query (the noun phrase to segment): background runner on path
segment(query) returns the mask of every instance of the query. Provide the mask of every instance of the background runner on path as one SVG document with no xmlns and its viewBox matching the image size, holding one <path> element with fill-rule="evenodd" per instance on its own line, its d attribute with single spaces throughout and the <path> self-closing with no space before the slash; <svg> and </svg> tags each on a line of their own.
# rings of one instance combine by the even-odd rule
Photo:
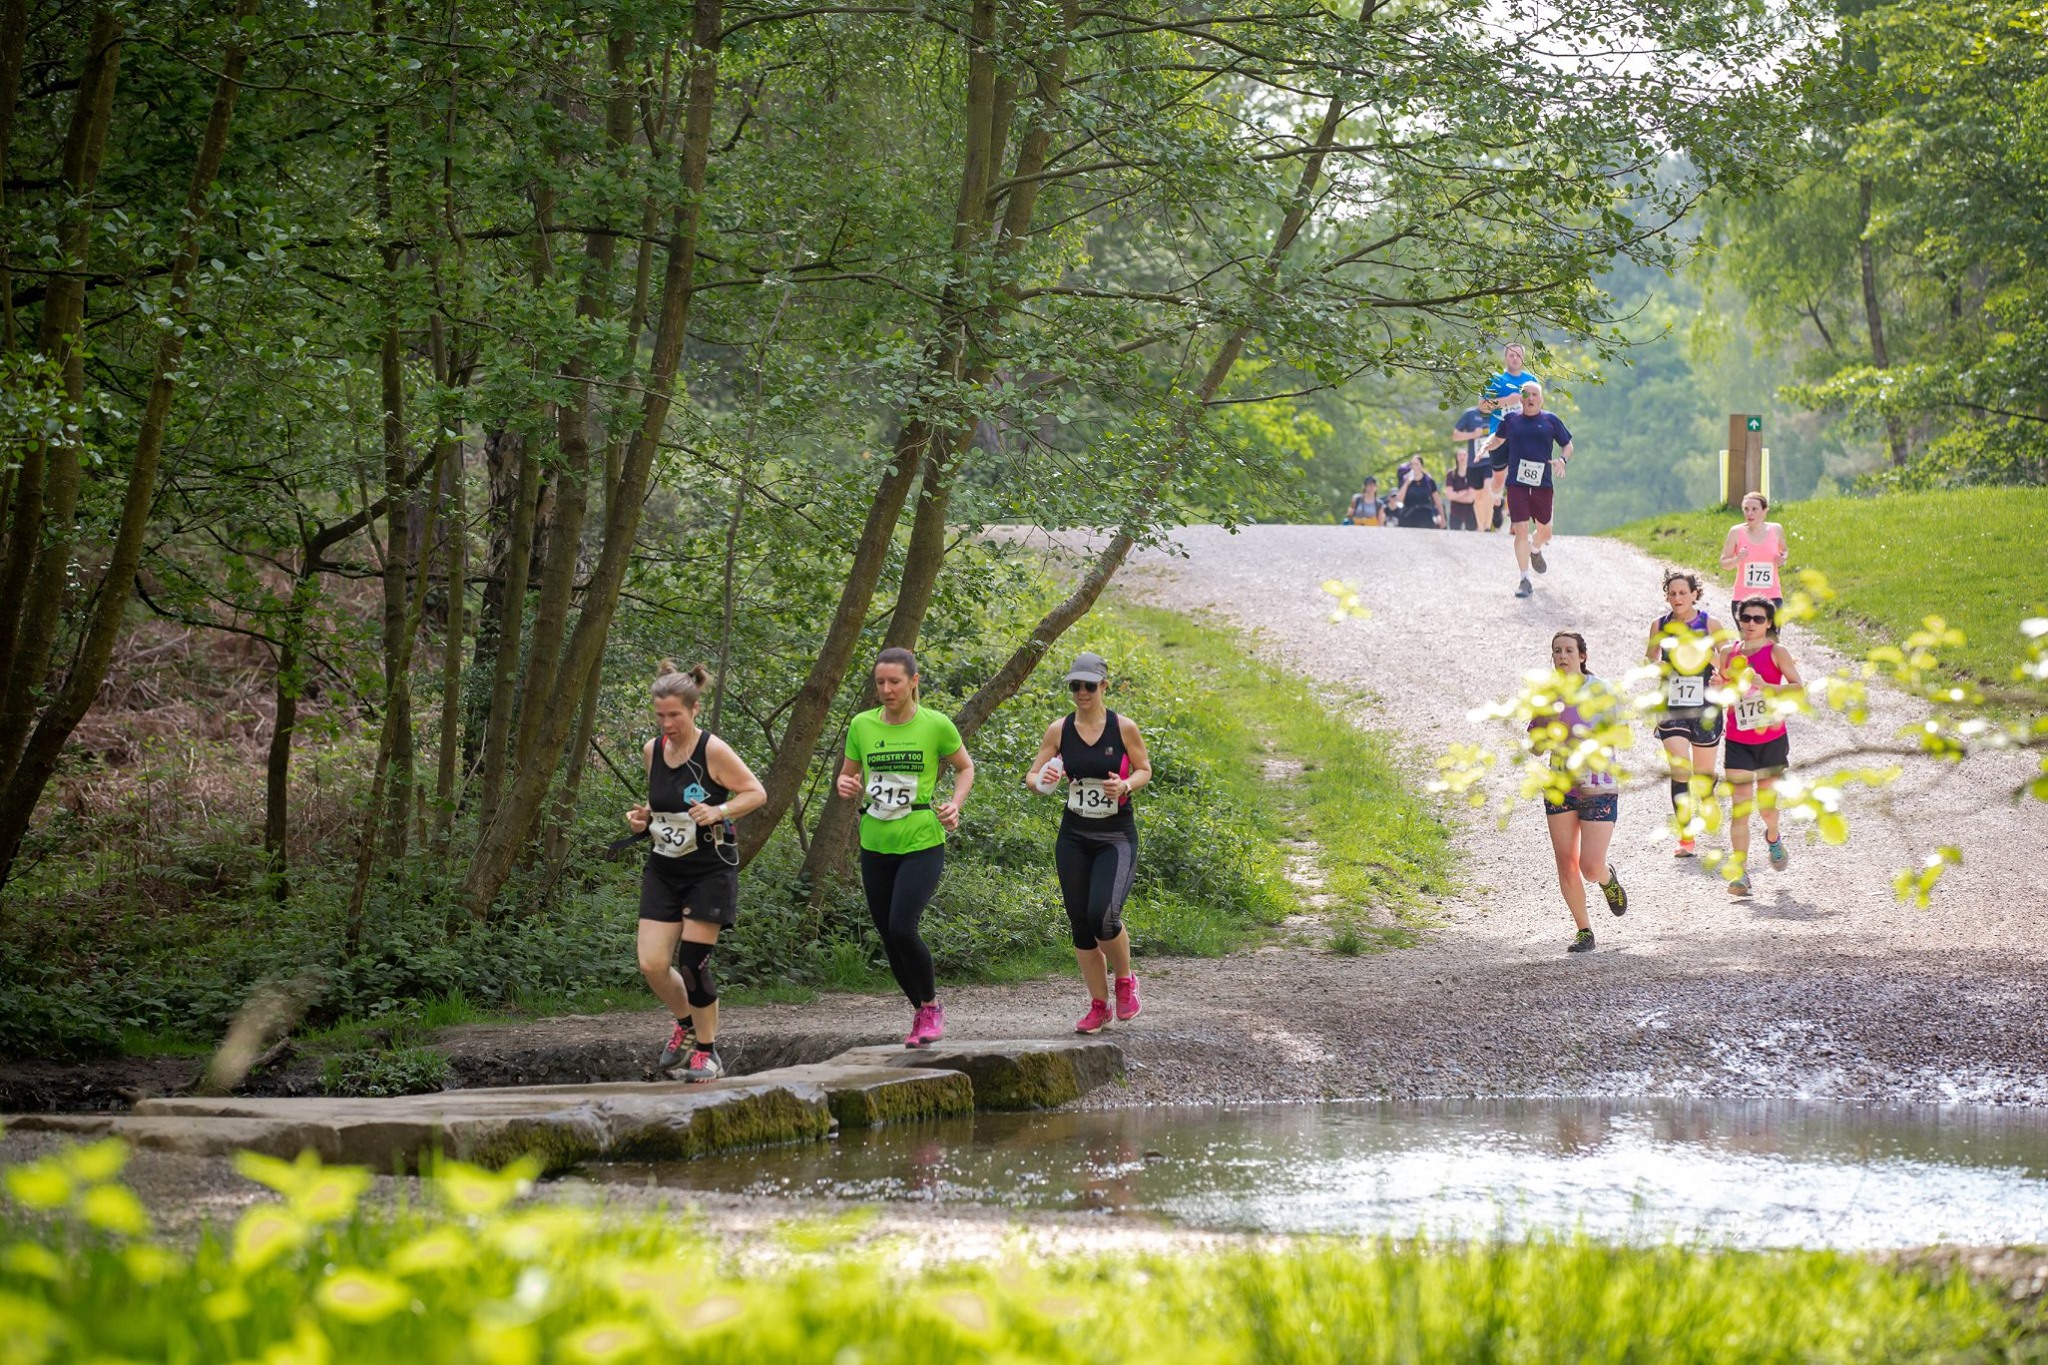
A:
<svg viewBox="0 0 2048 1365">
<path fill-rule="evenodd" d="M 1525 370 L 1525 349 L 1518 343 L 1510 343 L 1503 348 L 1503 369 L 1488 380 L 1482 391 L 1479 410 L 1488 416 L 1487 434 L 1489 438 L 1497 433 L 1505 413 L 1517 405 L 1523 384 L 1534 381 L 1540 382 L 1539 377 Z M 1493 501 L 1493 528 L 1498 529 L 1502 523 L 1507 465 L 1502 457 L 1496 456 L 1493 461 L 1493 476 L 1489 492 Z"/>
<path fill-rule="evenodd" d="M 1537 573 L 1548 572 L 1543 550 L 1550 540 L 1554 503 L 1554 478 L 1568 465 L 1573 452 L 1572 435 L 1560 419 L 1544 410 L 1542 385 L 1532 380 L 1521 386 L 1521 410 L 1505 415 L 1490 445 L 1496 466 L 1508 470 L 1507 509 L 1514 536 L 1514 550 L 1521 577 L 1516 597 L 1529 597 L 1533 590 L 1528 575 L 1532 565 Z"/>
<path fill-rule="evenodd" d="M 1695 834 L 1701 823 L 1696 812 L 1710 797 L 1722 732 L 1722 711 L 1708 696 L 1717 647 L 1727 628 L 1710 616 L 1700 602 L 1702 582 L 1693 572 L 1668 570 L 1662 579 L 1667 610 L 1652 622 L 1645 661 L 1659 665 L 1662 700 L 1655 736 L 1665 749 L 1678 845 L 1674 856 L 1693 857 L 1696 851 Z"/>
<path fill-rule="evenodd" d="M 1566 952 L 1592 952 L 1596 942 L 1587 915 L 1586 881 L 1598 884 L 1613 916 L 1625 915 L 1629 899 L 1607 857 L 1618 819 L 1618 782 L 1612 771 L 1585 766 L 1575 775 L 1561 797 L 1546 791 L 1543 802 L 1557 878 L 1577 931 Z M 1552 637 L 1550 661 L 1570 692 L 1551 713 L 1533 717 L 1528 726 L 1533 751 L 1546 759 L 1554 772 L 1567 771 L 1566 757 L 1589 738 L 1619 722 L 1620 699 L 1600 679 L 1585 672 L 1587 646 L 1583 635 L 1563 630 Z"/>
<path fill-rule="evenodd" d="M 1791 654 L 1777 641 L 1776 603 L 1757 596 L 1736 603 L 1736 618 L 1742 639 L 1724 650 L 1716 674 L 1716 684 L 1738 692 L 1727 718 L 1723 770 L 1731 789 L 1731 854 L 1738 875 L 1729 883 L 1729 894 L 1740 897 L 1751 895 L 1748 861 L 1751 811 L 1761 808 L 1770 865 L 1774 871 L 1785 871 L 1790 856 L 1781 839 L 1775 784 L 1789 766 L 1789 734 L 1783 714 L 1774 704 L 1781 690 L 1803 688 L 1803 681 Z"/>
<path fill-rule="evenodd" d="M 1765 520 L 1769 505 L 1767 497 L 1760 492 L 1750 491 L 1742 501 L 1743 521 L 1730 529 L 1724 541 L 1720 558 L 1721 568 L 1734 572 L 1735 580 L 1732 596 L 1736 603 L 1746 598 L 1761 597 L 1783 605 L 1782 569 L 1789 559 L 1789 542 L 1782 525 Z"/>
</svg>

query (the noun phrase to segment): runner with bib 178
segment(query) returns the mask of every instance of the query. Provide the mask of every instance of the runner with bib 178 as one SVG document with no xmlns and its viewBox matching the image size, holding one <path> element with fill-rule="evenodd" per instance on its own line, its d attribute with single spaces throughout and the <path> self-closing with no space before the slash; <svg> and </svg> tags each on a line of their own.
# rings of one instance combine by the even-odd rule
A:
<svg viewBox="0 0 2048 1365">
<path fill-rule="evenodd" d="M 1732 896 L 1745 897 L 1751 894 L 1748 863 L 1751 812 L 1761 806 L 1770 867 L 1781 872 L 1789 865 L 1789 853 L 1782 840 L 1775 796 L 1776 781 L 1789 767 L 1789 738 L 1780 697 L 1804 687 L 1794 659 L 1777 640 L 1777 604 L 1768 599 L 1752 596 L 1735 604 L 1740 640 L 1726 647 L 1718 661 L 1715 682 L 1736 692 L 1727 720 L 1723 767 L 1731 792 L 1731 856 L 1736 874 L 1727 887 Z"/>
<path fill-rule="evenodd" d="M 1151 765 L 1142 735 L 1134 721 L 1106 708 L 1107 668 L 1101 656 L 1087 651 L 1077 656 L 1065 679 L 1073 700 L 1073 712 L 1049 725 L 1024 782 L 1034 790 L 1051 795 L 1064 779 L 1068 790 L 1055 847 L 1055 864 L 1078 966 L 1092 1001 L 1076 1032 L 1093 1035 L 1112 1020 L 1127 1022 L 1141 1013 L 1138 983 L 1130 964 L 1130 939 L 1121 914 L 1135 874 L 1137 831 L 1131 796 L 1151 781 Z"/>
<path fill-rule="evenodd" d="M 1521 386 L 1521 410 L 1506 414 L 1488 446 L 1497 469 L 1506 458 L 1508 515 L 1514 538 L 1514 549 L 1521 576 L 1516 596 L 1524 599 L 1532 595 L 1531 566 L 1538 574 L 1548 571 L 1543 549 L 1551 540 L 1554 503 L 1554 482 L 1571 459 L 1574 447 L 1571 433 L 1556 415 L 1545 411 L 1542 385 L 1532 380 Z"/>
<path fill-rule="evenodd" d="M 1724 541 L 1720 558 L 1721 567 L 1735 574 L 1734 599 L 1764 598 L 1782 606 L 1784 598 L 1782 571 L 1789 557 L 1789 542 L 1781 524 L 1765 520 L 1770 503 L 1764 494 L 1752 490 L 1742 501 L 1743 521 L 1730 529 Z"/>
<path fill-rule="evenodd" d="M 950 717 L 918 704 L 918 666 L 911 651 L 893 646 L 879 653 L 872 678 L 880 706 L 853 717 L 835 790 L 842 798 L 864 802 L 860 825 L 860 869 L 864 894 L 893 975 L 914 1010 L 912 1026 L 904 1041 L 907 1047 L 923 1047 L 944 1037 L 946 1016 L 937 1001 L 933 960 L 920 932 L 920 921 L 943 875 L 946 833 L 956 830 L 974 780 L 974 766 Z M 936 800 L 940 764 L 954 769 L 952 799 Z"/>
<path fill-rule="evenodd" d="M 698 698 L 710 675 L 700 664 L 685 673 L 664 659 L 650 691 L 659 734 L 642 749 L 648 773 L 648 803 L 629 810 L 625 818 L 636 836 L 646 833 L 653 843 L 642 875 L 637 942 L 638 965 L 649 986 L 675 1016 L 675 1027 L 657 1065 L 664 1072 L 682 1061 L 689 1082 L 716 1080 L 723 1070 L 715 1047 L 719 1020 L 717 984 L 709 961 L 722 927 L 735 923 L 739 860 L 731 821 L 766 803 L 765 789 L 728 743 L 697 727 Z"/>
<path fill-rule="evenodd" d="M 1596 944 L 1588 917 L 1585 882 L 1597 883 L 1613 916 L 1624 916 L 1630 903 L 1616 871 L 1607 860 L 1618 817 L 1618 780 L 1610 765 L 1615 745 L 1598 740 L 1601 732 L 1621 723 L 1620 700 L 1602 680 L 1586 672 L 1587 648 L 1582 634 L 1558 631 L 1551 643 L 1552 662 L 1561 690 L 1554 706 L 1533 716 L 1528 726 L 1532 751 L 1544 758 L 1553 774 L 1570 774 L 1563 791 L 1547 790 L 1542 800 L 1559 884 L 1577 931 L 1566 952 L 1591 952 Z M 1593 739 L 1607 762 L 1584 762 L 1572 773 L 1570 758 Z"/>
<path fill-rule="evenodd" d="M 1700 605 L 1702 585 L 1698 575 L 1675 569 L 1664 574 L 1663 588 L 1668 610 L 1653 621 L 1645 658 L 1660 667 L 1663 702 L 1655 735 L 1666 751 L 1672 807 L 1679 837 L 1675 857 L 1695 857 L 1697 831 L 1704 825 L 1697 815 L 1710 797 L 1722 730 L 1721 710 L 1708 697 L 1717 644 L 1726 629 Z"/>
</svg>

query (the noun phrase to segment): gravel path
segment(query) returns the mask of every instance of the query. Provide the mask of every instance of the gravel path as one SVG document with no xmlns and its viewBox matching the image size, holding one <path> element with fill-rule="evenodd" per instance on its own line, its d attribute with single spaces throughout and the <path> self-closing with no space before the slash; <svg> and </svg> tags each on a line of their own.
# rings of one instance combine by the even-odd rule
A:
<svg viewBox="0 0 2048 1365">
<path fill-rule="evenodd" d="M 1147 1011 L 1138 1023 L 1112 1030 L 1134 1063 L 1130 1086 L 1086 1101 L 1093 1105 L 1404 1096 L 1627 1094 L 2048 1103 L 2041 912 L 2048 903 L 2048 806 L 2006 800 L 2027 769 L 2015 756 L 1985 755 L 1959 767 L 1910 758 L 1896 787 L 1852 807 L 1852 843 L 1831 849 L 1794 834 L 1788 873 L 1756 872 L 1753 900 L 1733 902 L 1714 873 L 1671 857 L 1659 756 L 1643 726 L 1630 762 L 1655 780 L 1625 796 L 1613 853 L 1635 907 L 1617 922 L 1594 901 L 1599 951 L 1567 958 L 1570 922 L 1557 889 L 1539 807 L 1459 813 L 1462 886 L 1418 947 L 1347 959 L 1311 946 L 1275 946 L 1221 960 L 1143 963 Z M 1446 743 L 1481 737 L 1467 711 L 1513 690 L 1523 669 L 1547 666 L 1550 633 L 1568 627 L 1587 636 L 1594 671 L 1618 676 L 1638 660 L 1660 599 L 1658 563 L 1618 541 L 1561 536 L 1532 600 L 1515 600 L 1511 550 L 1505 536 L 1264 525 L 1235 534 L 1197 527 L 1131 565 L 1124 590 L 1161 607 L 1213 614 L 1254 633 L 1257 652 L 1347 695 L 1364 693 L 1353 718 L 1404 737 L 1421 780 Z M 949 990 L 949 1024 L 958 1036 L 1032 1036 L 1062 1026 L 1086 1004 L 1072 980 Z M 735 1010 L 731 1027 L 872 1029 L 897 1026 L 900 1000 L 839 996 L 807 1005 Z M 1885 739 L 1914 716 L 1910 699 L 1884 694 L 1860 731 L 1831 716 L 1794 720 L 1794 761 Z M 1924 912 L 1894 902 L 1890 877 L 1938 843 L 1959 843 L 1967 853 Z M 1845 662 L 1797 627 L 1785 639 L 1811 681 Z M 1322 581 L 1352 582 L 1371 616 L 1330 623 Z"/>
</svg>

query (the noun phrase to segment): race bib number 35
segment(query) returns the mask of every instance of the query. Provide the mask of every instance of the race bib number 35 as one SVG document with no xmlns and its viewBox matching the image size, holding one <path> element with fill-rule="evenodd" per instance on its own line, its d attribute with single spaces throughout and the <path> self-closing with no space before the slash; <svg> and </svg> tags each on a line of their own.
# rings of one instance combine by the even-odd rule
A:
<svg viewBox="0 0 2048 1365">
<path fill-rule="evenodd" d="M 649 832 L 654 852 L 660 856 L 679 857 L 691 852 L 695 845 L 697 826 L 686 813 L 651 812 L 649 818 Z"/>
<path fill-rule="evenodd" d="M 1743 588 L 1752 590 L 1775 591 L 1777 584 L 1776 564 L 1768 562 L 1758 562 L 1752 561 L 1744 565 Z"/>
<path fill-rule="evenodd" d="M 1516 463 L 1515 476 L 1517 483 L 1530 488 L 1541 487 L 1546 465 L 1542 460 L 1518 459 Z"/>
<path fill-rule="evenodd" d="M 1674 709 L 1703 707 L 1705 703 L 1706 680 L 1702 675 L 1673 675 L 1667 680 L 1666 689 L 1667 705 Z"/>
<path fill-rule="evenodd" d="M 1067 809 L 1086 818 L 1104 818 L 1118 814 L 1119 801 L 1108 792 L 1105 781 L 1099 779 L 1072 779 L 1069 784 Z"/>
<path fill-rule="evenodd" d="M 881 820 L 894 820 L 910 814 L 915 803 L 918 780 L 914 774 L 892 773 L 875 773 L 870 775 L 866 789 L 868 815 Z"/>
</svg>

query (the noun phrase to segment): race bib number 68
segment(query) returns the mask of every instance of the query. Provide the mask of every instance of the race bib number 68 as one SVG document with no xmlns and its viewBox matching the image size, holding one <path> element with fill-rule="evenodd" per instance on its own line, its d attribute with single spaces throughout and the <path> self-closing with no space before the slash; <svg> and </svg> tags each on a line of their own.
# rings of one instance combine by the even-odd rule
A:
<svg viewBox="0 0 2048 1365">
<path fill-rule="evenodd" d="M 1517 483 L 1530 488 L 1541 487 L 1545 468 L 1544 461 L 1525 459 L 1517 459 L 1515 475 Z"/>
</svg>

